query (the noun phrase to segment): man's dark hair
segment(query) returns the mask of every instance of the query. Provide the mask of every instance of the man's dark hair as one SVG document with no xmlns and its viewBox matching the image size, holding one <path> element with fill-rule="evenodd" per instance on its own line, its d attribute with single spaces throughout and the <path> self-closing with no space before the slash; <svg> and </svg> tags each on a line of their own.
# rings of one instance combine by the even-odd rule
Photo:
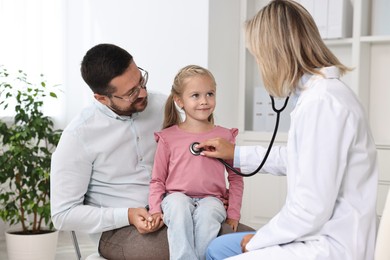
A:
<svg viewBox="0 0 390 260">
<path fill-rule="evenodd" d="M 114 78 L 123 74 L 133 60 L 133 56 L 125 50 L 113 44 L 100 44 L 91 48 L 85 55 L 81 63 L 81 74 L 84 80 L 89 86 L 94 93 L 110 96 L 116 89 L 109 85 L 109 82 Z"/>
</svg>

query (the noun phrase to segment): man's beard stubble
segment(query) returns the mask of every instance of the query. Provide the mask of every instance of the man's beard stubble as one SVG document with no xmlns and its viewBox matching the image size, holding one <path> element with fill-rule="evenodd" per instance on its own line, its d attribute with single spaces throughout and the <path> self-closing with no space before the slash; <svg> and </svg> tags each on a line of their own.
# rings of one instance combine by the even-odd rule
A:
<svg viewBox="0 0 390 260">
<path fill-rule="evenodd" d="M 140 98 L 139 98 L 134 102 L 126 109 L 121 108 L 113 103 L 112 102 L 110 106 L 107 106 L 116 113 L 116 114 L 124 116 L 130 116 L 134 113 L 140 112 L 144 111 L 147 105 L 148 101 L 147 95 L 146 97 Z"/>
</svg>

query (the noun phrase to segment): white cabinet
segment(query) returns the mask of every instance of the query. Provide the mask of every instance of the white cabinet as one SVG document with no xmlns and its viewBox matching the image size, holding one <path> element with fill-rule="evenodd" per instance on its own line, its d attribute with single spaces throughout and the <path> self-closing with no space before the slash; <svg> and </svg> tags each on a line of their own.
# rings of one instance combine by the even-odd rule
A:
<svg viewBox="0 0 390 260">
<path fill-rule="evenodd" d="M 375 19 L 377 14 L 371 14 L 372 10 L 378 10 L 378 8 L 373 8 L 373 2 L 380 0 L 348 0 L 352 15 L 352 37 L 339 39 L 325 40 L 326 44 L 341 61 L 346 65 L 354 69 L 342 78 L 356 93 L 366 109 L 378 151 L 380 176 L 378 185 L 378 200 L 377 209 L 379 216 L 382 212 L 384 201 L 390 186 L 390 79 L 390 35 L 371 35 L 372 20 L 380 21 L 384 19 Z M 257 65 L 249 52 L 245 49 L 244 34 L 243 29 L 241 35 L 240 58 L 238 107 L 240 132 L 238 144 L 243 145 L 268 145 L 272 133 L 268 131 L 268 127 L 264 126 L 264 131 L 253 131 L 261 128 L 254 122 L 254 111 L 258 113 L 254 99 L 256 88 L 262 85 Z M 280 208 L 284 203 L 286 190 L 285 179 L 281 177 L 258 175 L 245 179 L 244 203 L 242 212 L 243 222 L 258 228 L 268 221 Z M 241 22 L 243 23 L 270 1 L 266 0 L 246 0 L 241 2 Z M 276 144 L 285 143 L 287 135 L 284 131 L 277 134 Z M 288 112 L 283 112 L 281 120 L 288 123 L 289 119 Z M 389 27 L 390 23 L 385 23 L 382 27 Z"/>
</svg>

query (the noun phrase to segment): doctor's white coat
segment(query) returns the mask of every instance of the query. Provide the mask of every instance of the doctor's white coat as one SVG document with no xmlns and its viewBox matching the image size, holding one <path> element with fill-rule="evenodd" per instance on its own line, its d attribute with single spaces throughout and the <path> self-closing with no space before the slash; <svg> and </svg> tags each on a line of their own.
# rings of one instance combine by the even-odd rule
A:
<svg viewBox="0 0 390 260">
<path fill-rule="evenodd" d="M 286 174 L 288 187 L 286 202 L 280 212 L 261 228 L 247 245 L 249 252 L 232 258 L 233 259 L 296 259 L 373 260 L 376 232 L 376 213 L 377 175 L 376 150 L 367 121 L 364 110 L 351 90 L 340 81 L 338 69 L 332 66 L 321 70 L 325 77 L 313 76 L 300 88 L 296 105 L 291 114 L 291 125 L 289 130 L 287 147 L 274 147 L 263 169 L 264 172 L 280 175 Z M 257 147 L 240 147 L 240 167 L 243 172 L 251 172 L 256 168 L 264 155 L 265 149 Z"/>
</svg>

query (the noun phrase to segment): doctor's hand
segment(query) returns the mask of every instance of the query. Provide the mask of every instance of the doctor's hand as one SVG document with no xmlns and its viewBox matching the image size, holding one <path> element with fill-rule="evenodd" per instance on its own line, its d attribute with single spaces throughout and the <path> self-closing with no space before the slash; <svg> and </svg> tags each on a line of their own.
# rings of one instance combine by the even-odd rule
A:
<svg viewBox="0 0 390 260">
<path fill-rule="evenodd" d="M 203 149 L 203 150 L 200 154 L 204 156 L 209 157 L 218 158 L 226 160 L 233 159 L 234 157 L 234 151 L 235 145 L 227 140 L 223 138 L 213 138 L 215 139 L 210 139 L 203 142 L 202 142 L 195 147 L 198 149 Z"/>
<path fill-rule="evenodd" d="M 248 252 L 248 249 L 247 251 L 246 246 L 255 234 L 247 234 L 249 235 L 245 235 L 242 240 L 240 246 L 241 244 L 241 248 L 243 253 Z"/>
</svg>

